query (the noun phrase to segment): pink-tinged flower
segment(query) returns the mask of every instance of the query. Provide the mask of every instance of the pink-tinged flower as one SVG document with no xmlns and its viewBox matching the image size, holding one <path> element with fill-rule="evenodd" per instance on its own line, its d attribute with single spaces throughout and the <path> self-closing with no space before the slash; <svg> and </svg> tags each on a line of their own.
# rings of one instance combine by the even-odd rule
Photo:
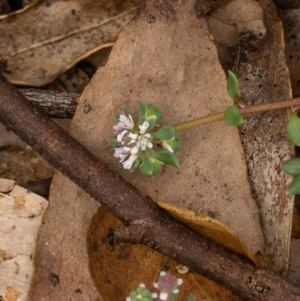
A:
<svg viewBox="0 0 300 301">
<path fill-rule="evenodd" d="M 138 155 L 136 154 L 131 154 L 129 158 L 127 160 L 122 163 L 125 170 L 126 169 L 130 169 L 135 161 L 138 159 Z"/>
<path fill-rule="evenodd" d="M 120 154 L 121 156 L 124 152 L 124 147 L 117 147 L 119 148 L 115 148 L 114 151 L 114 157 L 120 157 Z"/>
<path fill-rule="evenodd" d="M 124 149 L 126 148 L 124 147 L 118 147 L 120 148 L 115 148 L 114 151 L 114 157 L 120 158 L 120 161 L 118 162 L 123 162 L 129 155 L 130 153 Z"/>
<path fill-rule="evenodd" d="M 124 146 L 124 142 L 126 137 L 129 132 L 126 130 L 123 131 L 119 134 L 117 136 L 117 141 L 123 144 Z"/>
<path fill-rule="evenodd" d="M 177 278 L 163 271 L 160 274 L 159 278 L 157 283 L 154 283 L 154 287 L 158 288 L 160 291 L 159 298 L 162 300 L 167 300 L 171 293 L 173 293 L 177 294 L 179 291 L 177 288 L 177 286 L 181 285 L 183 281 L 179 278 Z"/>
<path fill-rule="evenodd" d="M 120 115 L 119 117 L 119 121 L 117 125 L 113 126 L 114 130 L 117 132 L 118 132 L 125 129 L 129 130 L 133 129 L 134 125 L 134 122 L 131 115 L 129 113 L 128 117 L 124 115 Z"/>
</svg>

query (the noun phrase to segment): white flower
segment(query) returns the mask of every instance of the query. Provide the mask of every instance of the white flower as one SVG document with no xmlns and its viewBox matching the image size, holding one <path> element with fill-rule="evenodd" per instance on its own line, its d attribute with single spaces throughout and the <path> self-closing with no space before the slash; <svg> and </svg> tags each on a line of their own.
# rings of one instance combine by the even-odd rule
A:
<svg viewBox="0 0 300 301">
<path fill-rule="evenodd" d="M 125 129 L 129 130 L 133 129 L 134 125 L 134 122 L 131 115 L 129 113 L 128 117 L 124 115 L 120 115 L 118 124 L 113 127 L 115 131 L 119 132 L 120 130 Z"/>
<path fill-rule="evenodd" d="M 129 158 L 125 161 L 122 163 L 125 170 L 126 169 L 130 169 L 135 161 L 137 160 L 138 156 L 137 154 L 131 154 Z"/>
<path fill-rule="evenodd" d="M 136 143 L 136 142 L 138 138 L 138 134 L 137 133 L 133 133 L 131 131 L 128 135 L 129 138 L 131 138 L 131 141 L 127 144 L 131 144 Z"/>
<path fill-rule="evenodd" d="M 139 125 L 140 130 L 140 134 L 142 134 L 142 135 L 146 133 L 146 129 L 147 130 L 149 126 L 149 122 L 145 121 L 144 121 L 142 125 Z"/>
<path fill-rule="evenodd" d="M 166 149 L 171 153 L 174 153 L 174 151 L 172 147 L 167 143 L 168 142 L 164 140 L 162 143 L 162 146 Z"/>
<path fill-rule="evenodd" d="M 161 292 L 159 295 L 159 298 L 162 300 L 167 300 L 167 299 L 169 295 L 169 294 L 165 292 Z"/>
<path fill-rule="evenodd" d="M 117 136 L 117 141 L 123 144 L 124 145 L 125 136 L 128 132 L 129 131 L 125 130 L 123 131 L 119 134 Z"/>
<path fill-rule="evenodd" d="M 139 136 L 138 139 L 137 146 L 138 146 L 143 150 L 147 149 L 146 148 L 146 147 L 151 148 L 153 147 L 153 145 L 151 141 L 151 136 L 148 132 L 147 134 Z"/>
<path fill-rule="evenodd" d="M 135 146 L 131 148 L 130 153 L 133 154 L 137 154 L 139 152 L 140 148 L 137 144 Z"/>
</svg>

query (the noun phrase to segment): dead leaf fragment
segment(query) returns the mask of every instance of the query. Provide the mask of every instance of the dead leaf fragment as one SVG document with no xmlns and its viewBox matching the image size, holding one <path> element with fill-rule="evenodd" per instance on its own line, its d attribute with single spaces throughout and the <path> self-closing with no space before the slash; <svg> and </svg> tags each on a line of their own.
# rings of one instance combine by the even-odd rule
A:
<svg viewBox="0 0 300 301">
<path fill-rule="evenodd" d="M 265 267 L 267 263 L 266 259 L 258 258 L 250 251 L 242 240 L 242 238 L 240 238 L 227 227 L 219 221 L 215 219 L 205 215 L 198 213 L 192 211 L 182 207 L 172 205 L 162 201 L 159 201 L 157 204 L 162 208 L 166 210 L 169 214 L 187 225 L 192 229 L 204 236 L 226 248 L 231 251 L 246 257 L 254 262 L 256 266 Z"/>
<path fill-rule="evenodd" d="M 11 286 L 7 286 L 6 289 L 7 290 L 5 295 L 5 299 L 3 300 L 8 301 L 17 301 L 21 294 L 17 291 Z"/>
<path fill-rule="evenodd" d="M 38 228 L 41 222 L 43 213 L 47 206 L 48 202 L 43 198 L 25 189 L 15 185 L 12 191 L 5 195 L 1 193 L 0 200 L 0 254 L 0 296 L 6 296 L 4 300 L 17 301 L 23 301 L 27 300 L 27 295 L 33 271 L 32 255 L 34 252 Z"/>
<path fill-rule="evenodd" d="M 42 86 L 53 80 L 60 74 L 74 65 L 81 59 L 102 48 L 110 46 L 114 43 L 124 25 L 132 18 L 140 0 L 110 1 L 77 0 L 75 1 L 58 1 L 52 2 L 44 1 L 35 4 L 17 13 L 0 18 L 1 36 L 0 58 L 1 66 L 1 73 L 11 82 L 19 85 Z"/>
</svg>

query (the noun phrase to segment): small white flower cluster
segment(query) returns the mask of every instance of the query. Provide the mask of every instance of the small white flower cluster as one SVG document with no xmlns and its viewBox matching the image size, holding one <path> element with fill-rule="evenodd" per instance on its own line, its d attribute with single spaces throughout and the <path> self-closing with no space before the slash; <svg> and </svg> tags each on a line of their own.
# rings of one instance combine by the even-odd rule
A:
<svg viewBox="0 0 300 301">
<path fill-rule="evenodd" d="M 141 102 L 139 110 L 139 122 L 135 123 L 132 116 L 126 107 L 123 108 L 125 114 L 115 115 L 117 124 L 113 126 L 115 137 L 116 138 L 109 143 L 112 144 L 114 157 L 119 158 L 119 162 L 121 162 L 124 169 L 131 170 L 139 166 L 142 173 L 150 175 L 156 172 L 161 172 L 161 164 L 169 164 L 179 168 L 179 162 L 174 152 L 179 149 L 179 135 L 171 126 L 166 126 L 155 132 L 152 132 L 158 125 L 162 118 L 162 114 L 153 104 L 147 105 Z M 153 142 L 155 141 L 162 146 L 163 150 L 155 150 Z"/>
<path fill-rule="evenodd" d="M 138 159 L 138 154 L 140 150 L 145 151 L 148 147 L 150 150 L 153 146 L 152 141 L 151 143 L 152 138 L 151 134 L 146 132 L 149 126 L 149 122 L 144 121 L 142 125 L 139 125 L 139 132 L 129 131 L 133 128 L 134 124 L 132 120 L 132 116 L 127 117 L 124 115 L 120 115 L 120 120 L 123 119 L 114 127 L 115 131 L 117 128 L 122 130 L 117 136 L 117 141 L 122 145 L 114 149 L 114 157 L 119 157 L 123 165 L 124 169 L 130 169 L 135 161 Z"/>
<path fill-rule="evenodd" d="M 177 287 L 183 283 L 183 281 L 181 278 L 177 278 L 164 271 L 161 271 L 160 274 L 159 278 L 157 283 L 154 283 L 154 287 L 160 290 L 160 292 L 159 296 L 160 300 L 167 300 L 171 293 L 178 294 L 179 291 Z"/>
<path fill-rule="evenodd" d="M 154 287 L 158 289 L 160 292 L 159 294 L 151 293 L 142 282 L 136 290 L 131 292 L 129 297 L 126 298 L 126 301 L 158 301 L 177 300 L 179 291 L 177 287 L 183 283 L 183 281 L 181 278 L 177 278 L 168 273 L 164 271 L 161 271 L 157 283 L 154 283 Z M 186 300 L 196 301 L 196 299 L 191 293 Z"/>
</svg>

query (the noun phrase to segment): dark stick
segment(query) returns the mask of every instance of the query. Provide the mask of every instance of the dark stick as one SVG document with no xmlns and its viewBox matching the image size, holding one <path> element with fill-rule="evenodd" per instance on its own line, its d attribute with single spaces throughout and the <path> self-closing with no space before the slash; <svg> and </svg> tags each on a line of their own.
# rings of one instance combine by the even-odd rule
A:
<svg viewBox="0 0 300 301">
<path fill-rule="evenodd" d="M 74 115 L 80 98 L 80 94 L 76 93 L 65 93 L 56 91 L 52 91 L 39 89 L 25 89 L 21 88 L 23 89 L 18 89 L 29 101 L 35 105 L 40 107 L 46 112 L 49 117 L 56 118 L 72 118 Z"/>
<path fill-rule="evenodd" d="M 300 300 L 300 289 L 276 274 L 268 270 L 256 267 L 247 260 L 238 256 L 207 240 L 172 218 L 147 197 L 143 195 L 136 189 L 109 168 L 53 122 L 38 108 L 34 106 L 4 78 L 0 75 L 0 121 L 31 146 L 55 167 L 62 172 L 125 223 L 126 227 L 119 229 L 111 229 L 109 237 L 110 242 L 115 243 L 122 241 L 144 244 L 174 259 L 196 272 L 228 288 L 246 300 L 270 300 L 275 301 L 287 300 L 291 301 Z"/>
</svg>

